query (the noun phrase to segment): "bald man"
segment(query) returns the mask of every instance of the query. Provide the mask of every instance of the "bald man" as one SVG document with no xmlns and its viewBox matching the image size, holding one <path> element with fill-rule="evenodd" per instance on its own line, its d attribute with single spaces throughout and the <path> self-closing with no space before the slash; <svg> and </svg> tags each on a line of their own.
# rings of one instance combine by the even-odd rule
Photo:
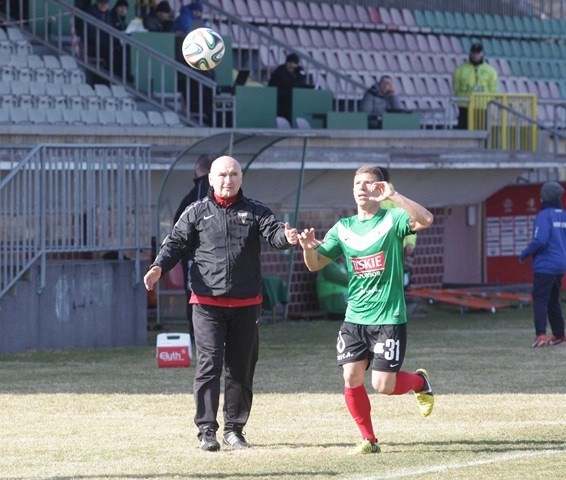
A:
<svg viewBox="0 0 566 480">
<path fill-rule="evenodd" d="M 242 434 L 252 407 L 254 370 L 258 357 L 258 323 L 262 300 L 262 283 L 260 259 L 260 241 L 262 236 L 275 249 L 289 249 L 298 243 L 298 231 L 279 221 L 268 207 L 243 195 L 241 166 L 233 157 L 223 156 L 212 162 L 209 178 L 211 187 L 206 197 L 189 205 L 179 218 L 170 235 L 166 237 L 156 258 L 144 278 L 145 287 L 151 291 L 159 279 L 176 265 L 181 258 L 189 256 L 193 259 L 190 272 L 192 295 L 194 331 L 198 357 L 194 382 L 194 394 L 196 406 L 195 423 L 199 430 L 200 448 L 208 452 L 221 450 L 215 435 L 219 425 L 216 419 L 219 405 L 220 381 L 224 361 L 225 367 L 223 443 L 230 448 L 241 449 L 251 447 Z"/>
</svg>

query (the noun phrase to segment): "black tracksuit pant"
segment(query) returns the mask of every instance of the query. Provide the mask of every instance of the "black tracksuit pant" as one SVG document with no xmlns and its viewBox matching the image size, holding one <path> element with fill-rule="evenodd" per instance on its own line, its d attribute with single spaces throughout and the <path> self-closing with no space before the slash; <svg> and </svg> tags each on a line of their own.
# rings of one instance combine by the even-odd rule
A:
<svg viewBox="0 0 566 480">
<path fill-rule="evenodd" d="M 560 303 L 560 288 L 563 274 L 547 274 L 534 272 L 532 296 L 533 296 L 533 307 L 535 330 L 537 336 L 546 334 L 547 326 L 547 317 L 553 335 L 560 338 L 564 335 L 564 320 Z"/>
<path fill-rule="evenodd" d="M 209 427 L 216 431 L 220 427 L 216 419 L 219 406 L 220 386 L 223 364 L 225 364 L 224 409 L 224 433 L 233 429 L 240 430 L 246 424 L 251 410 L 253 395 L 253 379 L 258 356 L 259 335 L 257 331 L 261 305 L 232 308 L 195 304 L 193 308 L 193 323 L 198 357 L 194 385 L 194 394 L 196 406 L 195 423 L 199 428 L 199 435 Z"/>
</svg>

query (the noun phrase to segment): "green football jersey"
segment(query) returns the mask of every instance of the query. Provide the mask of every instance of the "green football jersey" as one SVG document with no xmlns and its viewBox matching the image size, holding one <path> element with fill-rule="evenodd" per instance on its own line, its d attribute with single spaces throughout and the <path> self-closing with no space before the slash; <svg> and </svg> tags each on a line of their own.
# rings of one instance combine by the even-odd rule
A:
<svg viewBox="0 0 566 480">
<path fill-rule="evenodd" d="M 407 323 L 403 284 L 403 238 L 411 232 L 409 224 L 409 216 L 401 207 L 388 210 L 380 209 L 372 219 L 359 221 L 357 215 L 339 220 L 326 234 L 323 244 L 316 249 L 320 254 L 332 259 L 345 255 L 349 277 L 348 292 L 348 303 L 345 320 L 352 323 L 368 325 L 395 324 Z"/>
</svg>

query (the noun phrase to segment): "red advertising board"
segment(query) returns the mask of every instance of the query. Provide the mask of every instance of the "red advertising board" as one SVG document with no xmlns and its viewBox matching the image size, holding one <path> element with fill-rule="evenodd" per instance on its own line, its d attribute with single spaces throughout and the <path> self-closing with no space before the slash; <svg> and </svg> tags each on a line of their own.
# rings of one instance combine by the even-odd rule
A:
<svg viewBox="0 0 566 480">
<path fill-rule="evenodd" d="M 487 284 L 513 284 L 532 283 L 531 258 L 521 264 L 518 259 L 519 254 L 528 244 L 532 237 L 532 228 L 534 220 L 541 207 L 540 192 L 541 184 L 532 184 L 528 185 L 515 185 L 506 187 L 487 199 L 485 203 L 485 248 L 487 279 Z"/>
</svg>

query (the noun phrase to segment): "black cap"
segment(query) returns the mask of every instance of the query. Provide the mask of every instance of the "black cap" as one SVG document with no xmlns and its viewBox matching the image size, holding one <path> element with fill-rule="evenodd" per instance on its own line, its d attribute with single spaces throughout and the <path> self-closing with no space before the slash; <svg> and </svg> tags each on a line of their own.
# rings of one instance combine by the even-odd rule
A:
<svg viewBox="0 0 566 480">
<path fill-rule="evenodd" d="M 288 54 L 286 58 L 286 62 L 290 62 L 294 63 L 299 64 L 299 58 L 297 54 L 291 53 L 292 54 Z"/>
<path fill-rule="evenodd" d="M 167 0 L 161 0 L 157 5 L 155 10 L 156 12 L 171 13 L 171 8 Z"/>
<path fill-rule="evenodd" d="M 483 52 L 483 47 L 481 43 L 475 43 L 471 45 L 470 49 L 470 53 L 479 53 Z"/>
</svg>

